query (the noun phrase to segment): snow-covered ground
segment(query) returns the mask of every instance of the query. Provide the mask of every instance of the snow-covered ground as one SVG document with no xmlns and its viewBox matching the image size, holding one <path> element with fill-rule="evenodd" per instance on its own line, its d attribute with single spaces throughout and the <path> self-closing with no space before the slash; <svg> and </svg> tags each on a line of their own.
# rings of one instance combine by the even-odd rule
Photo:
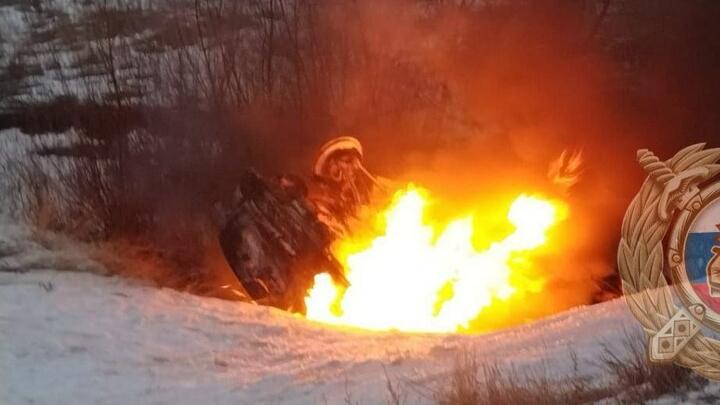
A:
<svg viewBox="0 0 720 405">
<path fill-rule="evenodd" d="M 510 362 L 522 367 L 544 364 L 557 372 L 559 377 L 570 372 L 569 349 L 577 350 L 582 364 L 589 365 L 599 349 L 598 341 L 613 341 L 624 329 L 637 326 L 621 300 L 572 310 L 548 319 L 490 334 L 475 336 L 406 334 L 343 330 L 317 324 L 275 309 L 194 296 L 168 289 L 159 289 L 121 278 L 98 275 L 102 266 L 81 250 L 60 238 L 38 238 L 25 227 L 5 223 L 0 228 L 0 404 L 117 403 L 343 403 L 347 397 L 360 403 L 384 403 L 387 397 L 386 376 L 408 389 L 411 403 L 431 401 L 421 396 L 419 386 L 432 386 L 444 377 L 460 350 L 473 349 L 482 360 Z"/>
<path fill-rule="evenodd" d="M 387 378 L 408 393 L 408 403 L 432 403 L 427 390 L 440 387 L 459 352 L 473 350 L 481 361 L 511 363 L 522 370 L 542 367 L 560 378 L 572 372 L 571 350 L 577 353 L 582 374 L 602 378 L 595 361 L 603 343 L 617 343 L 628 329 L 638 328 L 622 300 L 580 308 L 525 325 L 488 334 L 471 336 L 415 334 L 345 330 L 317 324 L 275 309 L 190 295 L 168 289 L 159 289 L 122 278 L 99 275 L 103 267 L 79 246 L 54 235 L 39 236 L 22 226 L 0 222 L 0 404 L 116 404 L 155 403 L 195 404 L 318 403 L 387 403 Z"/>
</svg>

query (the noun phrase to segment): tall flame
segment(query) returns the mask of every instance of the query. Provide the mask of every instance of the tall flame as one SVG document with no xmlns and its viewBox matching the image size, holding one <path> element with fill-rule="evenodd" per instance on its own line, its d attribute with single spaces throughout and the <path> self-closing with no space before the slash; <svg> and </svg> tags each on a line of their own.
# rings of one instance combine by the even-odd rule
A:
<svg viewBox="0 0 720 405">
<path fill-rule="evenodd" d="M 328 274 L 322 273 L 315 277 L 314 284 L 306 296 L 307 318 L 318 321 L 381 330 L 395 329 L 407 331 L 450 332 L 465 328 L 483 310 L 497 302 L 502 302 L 521 290 L 536 290 L 542 286 L 542 279 L 531 279 L 513 276 L 513 267 L 522 265 L 523 254 L 544 244 L 548 228 L 564 218 L 566 211 L 564 204 L 532 196 L 520 195 L 512 204 L 506 217 L 515 228 L 511 234 L 480 252 L 473 245 L 474 228 L 472 216 L 450 221 L 439 234 L 434 231 L 439 227 L 426 223 L 424 213 L 428 203 L 427 192 L 411 185 L 395 194 L 392 204 L 379 216 L 384 232 L 363 245 L 352 241 L 340 241 L 336 251 L 344 266 L 350 285 L 345 291 L 335 285 Z"/>
</svg>

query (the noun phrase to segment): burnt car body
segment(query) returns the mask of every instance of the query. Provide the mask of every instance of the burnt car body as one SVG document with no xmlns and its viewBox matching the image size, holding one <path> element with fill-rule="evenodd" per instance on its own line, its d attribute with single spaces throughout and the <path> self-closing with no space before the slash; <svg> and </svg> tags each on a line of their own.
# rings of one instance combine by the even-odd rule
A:
<svg viewBox="0 0 720 405">
<path fill-rule="evenodd" d="M 239 186 L 239 198 L 219 233 L 220 246 L 230 267 L 251 299 L 260 303 L 298 312 L 304 312 L 304 296 L 317 273 L 328 272 L 336 283 L 347 285 L 342 266 L 337 262 L 330 249 L 332 241 L 349 233 L 349 223 L 360 207 L 369 203 L 376 180 L 362 165 L 362 147 L 357 139 L 350 137 L 339 137 L 328 142 L 322 147 L 313 167 L 313 177 L 307 184 L 297 176 L 284 175 L 270 180 L 251 170 L 244 174 Z"/>
</svg>

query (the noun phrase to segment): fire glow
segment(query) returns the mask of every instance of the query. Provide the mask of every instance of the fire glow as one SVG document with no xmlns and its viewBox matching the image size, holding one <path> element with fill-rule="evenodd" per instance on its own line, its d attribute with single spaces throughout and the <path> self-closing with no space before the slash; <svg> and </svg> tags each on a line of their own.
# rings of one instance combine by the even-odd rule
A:
<svg viewBox="0 0 720 405">
<path fill-rule="evenodd" d="M 507 214 L 507 219 L 514 227 L 512 233 L 483 250 L 478 250 L 473 243 L 475 232 L 472 216 L 453 220 L 445 225 L 428 223 L 425 214 L 429 199 L 427 191 L 411 186 L 396 193 L 389 207 L 378 215 L 380 232 L 365 243 L 349 240 L 340 241 L 335 250 L 344 267 L 350 286 L 344 290 L 333 283 L 330 276 L 325 273 L 318 274 L 306 298 L 307 318 L 321 322 L 379 330 L 397 330 L 417 332 L 454 332 L 463 330 L 482 312 L 495 305 L 501 305 L 516 293 L 542 290 L 543 279 L 516 274 L 531 265 L 528 257 L 530 252 L 547 243 L 547 231 L 567 215 L 567 207 L 563 203 L 534 196 L 521 195 L 514 200 Z"/>
</svg>

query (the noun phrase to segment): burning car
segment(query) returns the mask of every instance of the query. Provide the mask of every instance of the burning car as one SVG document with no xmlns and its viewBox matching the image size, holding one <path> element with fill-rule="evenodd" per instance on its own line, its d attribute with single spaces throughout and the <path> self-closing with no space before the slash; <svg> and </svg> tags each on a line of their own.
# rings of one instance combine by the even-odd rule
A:
<svg viewBox="0 0 720 405">
<path fill-rule="evenodd" d="M 362 144 L 353 137 L 340 137 L 327 142 L 320 150 L 309 183 L 291 174 L 269 179 L 249 170 L 240 181 L 238 202 L 218 235 L 224 255 L 249 297 L 256 302 L 304 314 L 308 319 L 328 323 L 383 330 L 393 329 L 423 332 L 448 332 L 480 327 L 472 324 L 479 314 L 506 313 L 510 302 L 522 303 L 523 298 L 541 292 L 546 282 L 545 272 L 533 264 L 534 252 L 546 245 L 549 230 L 567 217 L 567 206 L 563 201 L 538 194 L 520 193 L 509 206 L 496 207 L 509 226 L 507 232 L 493 235 L 486 244 L 475 244 L 477 236 L 488 239 L 490 230 L 474 221 L 475 216 L 492 216 L 494 212 L 459 212 L 451 210 L 438 218 L 426 213 L 434 200 L 429 191 L 415 184 L 394 185 L 371 174 L 364 166 Z M 558 179 L 575 178 L 580 158 L 562 153 L 559 163 L 551 164 L 550 177 L 556 185 Z M 562 192 L 573 181 L 567 180 L 559 183 Z"/>
<path fill-rule="evenodd" d="M 343 136 L 331 140 L 321 147 L 313 168 L 313 175 L 309 183 L 294 175 L 282 175 L 275 178 L 267 178 L 252 170 L 245 173 L 240 183 L 237 201 L 220 231 L 219 240 L 225 258 L 250 298 L 255 301 L 293 311 L 304 312 L 303 294 L 312 284 L 314 276 L 320 272 L 330 273 L 335 283 L 347 285 L 342 266 L 337 261 L 329 249 L 332 241 L 348 233 L 350 223 L 362 206 L 369 204 L 378 181 L 362 164 L 363 147 L 355 137 Z"/>
</svg>

